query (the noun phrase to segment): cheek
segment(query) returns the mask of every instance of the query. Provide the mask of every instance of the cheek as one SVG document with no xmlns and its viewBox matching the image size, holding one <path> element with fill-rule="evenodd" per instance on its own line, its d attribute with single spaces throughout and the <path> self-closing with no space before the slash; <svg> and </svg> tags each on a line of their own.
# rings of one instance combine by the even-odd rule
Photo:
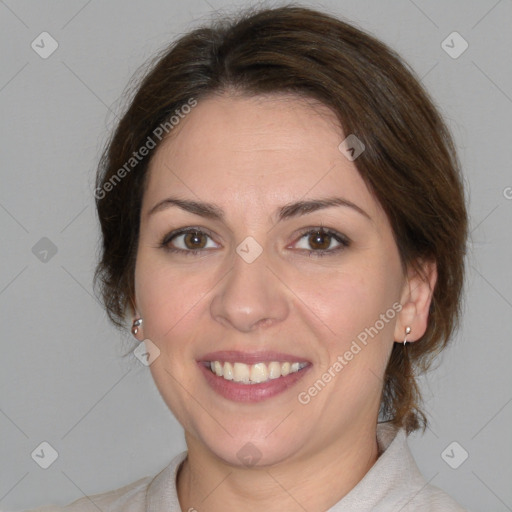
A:
<svg viewBox="0 0 512 512">
<path fill-rule="evenodd" d="M 152 336 L 156 339 L 165 339 L 170 332 L 174 332 L 180 323 L 185 323 L 189 317 L 193 317 L 203 301 L 207 300 L 206 293 L 213 288 L 215 281 L 209 272 L 191 272 L 189 268 L 174 266 L 164 262 L 165 258 L 148 256 L 141 253 L 137 261 L 135 276 L 137 303 L 144 317 L 147 328 L 144 332 L 148 337 Z"/>
<path fill-rule="evenodd" d="M 215 280 L 210 277 L 211 272 L 193 273 L 188 269 L 170 265 L 161 257 L 141 253 L 138 258 L 135 274 L 137 302 L 144 320 L 144 336 L 154 342 L 160 350 L 160 355 L 150 366 L 152 377 L 163 399 L 181 424 L 187 429 L 191 429 L 190 420 L 199 414 L 194 408 L 194 403 L 183 389 L 187 389 L 190 393 L 194 394 L 193 368 L 196 364 L 193 355 L 194 341 L 201 324 L 199 316 L 207 299 L 206 292 L 214 286 Z"/>
<path fill-rule="evenodd" d="M 307 279 L 301 278 L 300 283 L 293 287 L 305 305 L 311 308 L 332 332 L 338 338 L 345 340 L 350 337 L 356 336 L 364 328 L 374 324 L 379 318 L 380 314 L 391 308 L 393 303 L 398 297 L 396 284 L 391 277 L 392 270 L 388 269 L 381 270 L 376 264 L 367 266 L 353 265 L 341 271 L 334 270 L 323 275 L 317 275 Z"/>
<path fill-rule="evenodd" d="M 295 287 L 297 294 L 308 307 L 300 306 L 306 315 L 310 307 L 325 327 L 319 330 L 319 353 L 323 353 L 316 370 L 311 377 L 312 383 L 330 369 L 339 377 L 331 388 L 331 392 L 341 387 L 347 390 L 354 390 L 354 397 L 378 392 L 379 380 L 384 371 L 393 343 L 393 337 L 399 294 L 400 268 L 398 262 L 383 258 L 356 258 L 346 262 L 345 268 L 302 280 L 300 286 Z M 332 366 L 337 360 L 338 364 L 337 369 Z"/>
</svg>

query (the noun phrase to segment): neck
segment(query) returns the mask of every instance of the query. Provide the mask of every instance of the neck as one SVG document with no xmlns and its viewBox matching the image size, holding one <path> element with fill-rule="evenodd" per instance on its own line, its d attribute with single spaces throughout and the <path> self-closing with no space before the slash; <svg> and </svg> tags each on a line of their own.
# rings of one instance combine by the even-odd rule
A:
<svg viewBox="0 0 512 512">
<path fill-rule="evenodd" d="M 192 510 L 214 512 L 226 512 L 243 510 L 247 512 L 264 510 L 268 512 L 280 511 L 327 510 L 340 500 L 362 479 L 378 458 L 378 447 L 376 439 L 376 424 L 364 429 L 356 429 L 348 435 L 338 438 L 320 450 L 316 448 L 308 453 L 271 466 L 261 467 L 240 467 L 229 465 L 217 457 L 196 439 L 187 434 L 188 457 L 182 465 L 176 482 L 181 509 L 185 511 Z"/>
</svg>

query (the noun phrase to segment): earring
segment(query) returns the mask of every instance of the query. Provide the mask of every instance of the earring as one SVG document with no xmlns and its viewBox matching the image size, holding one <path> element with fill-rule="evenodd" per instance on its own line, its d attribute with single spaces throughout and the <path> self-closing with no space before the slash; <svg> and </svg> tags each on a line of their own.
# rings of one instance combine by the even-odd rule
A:
<svg viewBox="0 0 512 512">
<path fill-rule="evenodd" d="M 139 319 L 135 319 L 132 325 L 131 331 L 134 336 L 138 333 L 139 329 L 138 329 L 142 324 L 143 321 L 142 318 L 137 318 Z"/>
<path fill-rule="evenodd" d="M 408 325 L 405 329 L 405 333 L 404 342 L 403 341 L 404 346 L 406 345 L 407 341 L 407 335 L 410 334 L 411 330 L 411 329 Z"/>
</svg>

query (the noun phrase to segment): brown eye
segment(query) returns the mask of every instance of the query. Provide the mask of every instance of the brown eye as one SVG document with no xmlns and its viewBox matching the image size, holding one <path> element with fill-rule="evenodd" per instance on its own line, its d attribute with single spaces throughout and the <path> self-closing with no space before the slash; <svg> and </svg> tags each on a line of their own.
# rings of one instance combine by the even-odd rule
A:
<svg viewBox="0 0 512 512">
<path fill-rule="evenodd" d="M 333 255 L 350 246 L 350 240 L 339 232 L 322 228 L 315 228 L 303 231 L 301 236 L 295 244 L 295 248 L 303 250 L 309 253 L 309 256 L 314 256 Z"/>
<path fill-rule="evenodd" d="M 315 250 L 326 250 L 330 247 L 332 239 L 332 235 L 328 233 L 320 231 L 316 231 L 311 233 L 308 238 L 308 242 L 311 248 Z"/>
<path fill-rule="evenodd" d="M 201 249 L 205 247 L 207 242 L 207 238 L 203 233 L 195 231 L 197 232 L 189 232 L 184 235 L 184 243 L 187 248 L 193 250 L 197 249 Z"/>
<path fill-rule="evenodd" d="M 202 230 L 190 228 L 175 231 L 165 236 L 160 245 L 161 247 L 170 252 L 185 254 L 196 255 L 200 252 L 204 252 L 208 250 L 218 248 L 218 244 L 215 243 L 210 235 Z"/>
</svg>

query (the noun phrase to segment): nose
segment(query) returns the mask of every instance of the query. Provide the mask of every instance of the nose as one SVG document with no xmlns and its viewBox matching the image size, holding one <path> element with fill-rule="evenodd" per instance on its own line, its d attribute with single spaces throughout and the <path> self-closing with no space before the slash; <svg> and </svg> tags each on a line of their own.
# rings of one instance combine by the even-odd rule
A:
<svg viewBox="0 0 512 512">
<path fill-rule="evenodd" d="M 289 314 L 289 305 L 285 285 L 278 278 L 274 269 L 270 269 L 264 251 L 255 261 L 248 263 L 239 256 L 235 255 L 232 269 L 219 284 L 210 304 L 210 311 L 214 320 L 224 325 L 247 333 L 262 327 L 266 327 L 281 323 Z"/>
</svg>

